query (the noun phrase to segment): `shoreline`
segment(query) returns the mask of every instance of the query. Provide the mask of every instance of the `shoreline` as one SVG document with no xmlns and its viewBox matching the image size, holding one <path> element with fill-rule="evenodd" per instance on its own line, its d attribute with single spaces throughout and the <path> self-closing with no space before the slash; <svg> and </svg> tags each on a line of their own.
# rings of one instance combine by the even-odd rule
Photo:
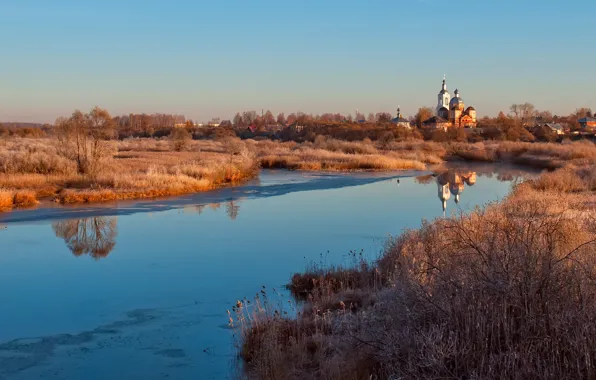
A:
<svg viewBox="0 0 596 380">
<path fill-rule="evenodd" d="M 61 204 L 53 202 L 41 203 L 39 207 L 31 208 L 15 209 L 8 212 L 0 213 L 0 224 L 29 223 L 35 223 L 50 220 L 80 218 L 98 216 L 107 216 L 128 215 L 136 213 L 164 211 L 205 204 L 228 202 L 232 200 L 250 199 L 255 198 L 277 196 L 300 191 L 320 190 L 362 185 L 380 181 L 404 177 L 412 177 L 432 173 L 428 171 L 403 170 L 397 171 L 322 172 L 318 171 L 293 171 L 282 169 L 262 169 L 257 176 L 240 184 L 222 187 L 206 191 L 166 197 L 104 202 L 89 204 Z M 265 185 L 260 184 L 263 173 L 266 177 L 270 176 L 285 177 L 300 177 L 308 179 L 301 182 L 284 182 L 267 184 L 268 178 L 265 178 Z"/>
</svg>

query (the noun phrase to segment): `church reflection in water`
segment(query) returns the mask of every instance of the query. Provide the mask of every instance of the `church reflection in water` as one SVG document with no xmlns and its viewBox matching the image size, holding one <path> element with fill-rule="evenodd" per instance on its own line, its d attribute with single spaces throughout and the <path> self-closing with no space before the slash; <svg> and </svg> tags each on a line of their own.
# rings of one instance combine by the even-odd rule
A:
<svg viewBox="0 0 596 380">
<path fill-rule="evenodd" d="M 438 196 L 441 201 L 444 214 L 447 208 L 447 201 L 453 196 L 456 204 L 459 202 L 466 185 L 468 186 L 472 186 L 476 183 L 477 173 L 473 171 L 468 171 L 449 170 L 436 174 L 436 181 L 438 188 Z"/>
<path fill-rule="evenodd" d="M 51 225 L 57 237 L 62 238 L 72 253 L 76 256 L 88 255 L 97 260 L 107 257 L 114 248 L 116 244 L 117 228 L 117 217 L 90 217 L 88 218 L 77 219 L 55 222 Z"/>
</svg>

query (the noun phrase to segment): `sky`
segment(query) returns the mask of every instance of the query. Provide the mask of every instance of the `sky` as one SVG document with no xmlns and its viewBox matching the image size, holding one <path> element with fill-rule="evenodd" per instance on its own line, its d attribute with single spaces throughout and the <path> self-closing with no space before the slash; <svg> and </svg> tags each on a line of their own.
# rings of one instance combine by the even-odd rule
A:
<svg viewBox="0 0 596 380">
<path fill-rule="evenodd" d="M 52 122 L 59 116 L 70 115 L 75 109 L 88 110 L 97 105 L 116 115 L 132 113 L 177 113 L 202 122 L 215 117 L 231 119 L 236 111 L 269 109 L 273 112 L 344 113 L 394 112 L 399 104 L 404 115 L 411 116 L 422 106 L 435 106 L 444 73 L 451 93 L 457 88 L 467 105 L 474 105 L 479 115 L 494 116 L 514 103 L 531 102 L 539 109 L 565 116 L 581 106 L 596 109 L 596 33 L 592 0 L 467 0 L 449 1 L 427 0 L 283 0 L 194 0 L 0 0 L 0 121 Z"/>
</svg>

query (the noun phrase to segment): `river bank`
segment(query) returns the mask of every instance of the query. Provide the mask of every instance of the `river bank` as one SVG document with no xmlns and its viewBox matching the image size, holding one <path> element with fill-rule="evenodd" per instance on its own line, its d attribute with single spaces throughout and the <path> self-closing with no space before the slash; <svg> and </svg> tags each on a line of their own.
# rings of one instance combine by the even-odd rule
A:
<svg viewBox="0 0 596 380">
<path fill-rule="evenodd" d="M 231 322 L 240 337 L 239 350 L 250 378 L 273 379 L 323 378 L 327 379 L 456 378 L 500 379 L 505 378 L 590 378 L 594 372 L 595 350 L 583 343 L 596 339 L 593 316 L 596 312 L 596 287 L 592 281 L 596 268 L 594 191 L 596 187 L 596 171 L 593 165 L 569 166 L 519 184 L 504 201 L 473 212 L 427 222 L 387 241 L 381 257 L 376 261 L 360 260 L 353 266 L 312 266 L 292 277 L 289 287 L 296 298 L 306 304 L 291 318 L 282 309 L 264 305 L 256 298 L 257 308 L 241 300 L 231 312 Z"/>
<path fill-rule="evenodd" d="M 175 197 L 168 197 L 140 200 L 127 200 L 115 202 L 104 202 L 86 205 L 76 204 L 64 204 L 48 201 L 40 203 L 38 207 L 20 209 L 7 213 L 0 214 L 0 223 L 25 223 L 67 219 L 133 215 L 139 213 L 151 213 L 195 207 L 203 205 L 223 204 L 231 200 L 242 200 L 275 197 L 298 192 L 331 190 L 364 185 L 400 178 L 414 177 L 428 175 L 433 172 L 423 171 L 373 172 L 331 173 L 325 172 L 295 171 L 262 169 L 256 178 L 248 180 L 241 184 Z M 513 175 L 521 175 L 513 168 L 504 172 Z M 480 165 L 479 170 L 488 170 L 485 165 Z"/>
<path fill-rule="evenodd" d="M 424 170 L 430 166 L 453 161 L 476 162 L 493 162 L 524 165 L 537 168 L 555 169 L 571 162 L 580 165 L 596 158 L 596 149 L 592 143 L 549 144 L 545 143 L 498 142 L 466 143 L 437 143 L 420 141 L 383 143 L 366 140 L 359 142 L 347 142 L 319 136 L 315 141 L 305 143 L 244 140 L 234 139 L 188 141 L 180 152 L 171 141 L 162 139 L 131 139 L 111 143 L 113 154 L 101 160 L 100 171 L 90 175 L 77 174 L 74 162 L 62 156 L 56 141 L 51 139 L 16 139 L 5 141 L 0 149 L 0 210 L 31 207 L 48 200 L 63 204 L 79 204 L 185 195 L 240 184 L 256 176 L 260 168 L 268 168 L 311 171 L 350 172 L 361 171 Z"/>
<path fill-rule="evenodd" d="M 423 170 L 426 166 L 420 161 L 400 158 L 398 154 L 377 152 L 371 144 L 363 144 L 370 149 L 346 152 L 330 150 L 304 145 L 249 141 L 232 138 L 215 141 L 206 140 L 186 142 L 182 151 L 168 140 L 148 139 L 135 139 L 111 142 L 109 146 L 113 153 L 104 157 L 96 166 L 100 168 L 92 174 L 77 174 L 75 162 L 61 155 L 58 141 L 47 139 L 15 139 L 5 142 L 0 148 L 0 210 L 30 207 L 48 199 L 61 204 L 92 203 L 121 200 L 152 198 L 196 193 L 239 184 L 256 177 L 260 167 L 272 167 L 316 171 L 354 171 Z M 283 157 L 284 152 L 292 152 L 292 157 L 298 157 L 300 163 L 279 165 L 265 164 L 272 153 Z"/>
</svg>

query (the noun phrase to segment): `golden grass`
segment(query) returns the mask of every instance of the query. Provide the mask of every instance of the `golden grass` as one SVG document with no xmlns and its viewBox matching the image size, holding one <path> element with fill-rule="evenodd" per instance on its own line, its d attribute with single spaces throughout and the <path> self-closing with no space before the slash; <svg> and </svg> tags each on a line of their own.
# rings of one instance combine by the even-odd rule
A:
<svg viewBox="0 0 596 380">
<path fill-rule="evenodd" d="M 293 170 L 320 171 L 344 171 L 367 170 L 404 170 L 409 169 L 424 170 L 427 166 L 417 159 L 421 156 L 410 151 L 402 152 L 395 152 L 379 151 L 370 142 L 346 142 L 318 136 L 314 144 L 308 143 L 301 144 L 291 143 L 280 143 L 264 142 L 252 143 L 252 149 L 256 150 L 260 165 L 264 168 L 283 168 Z"/>
<path fill-rule="evenodd" d="M 365 170 L 399 170 L 410 169 L 423 170 L 427 167 L 420 161 L 397 158 L 380 154 L 372 155 L 353 155 L 342 153 L 337 153 L 320 150 L 309 150 L 296 153 L 291 153 L 280 155 L 266 155 L 260 157 L 260 163 L 263 168 L 284 168 L 292 170 L 323 171 L 342 171 Z"/>
<path fill-rule="evenodd" d="M 12 201 L 5 201 L 1 207 L 5 210 L 14 207 L 25 207 L 35 203 L 37 198 L 49 197 L 63 203 L 87 203 L 123 199 L 149 198 L 190 193 L 208 190 L 245 180 L 256 175 L 258 167 L 253 154 L 246 149 L 240 140 L 217 142 L 210 141 L 189 143 L 189 151 L 179 152 L 168 151 L 171 147 L 169 141 L 150 139 L 137 139 L 132 141 L 114 142 L 117 153 L 113 156 L 102 161 L 102 170 L 93 175 L 82 175 L 77 173 L 75 164 L 61 157 L 55 142 L 49 139 L 14 139 L 9 141 L 0 149 L 0 186 L 13 195 L 4 195 L 5 199 L 12 196 Z M 229 145 L 238 148 L 238 143 L 241 147 L 229 153 Z"/>
<path fill-rule="evenodd" d="M 31 207 L 39 203 L 36 196 L 35 192 L 26 190 L 0 190 L 0 211 L 6 211 L 15 208 Z"/>
<path fill-rule="evenodd" d="M 0 211 L 10 210 L 13 206 L 14 194 L 12 191 L 4 190 L 0 189 Z"/>
<path fill-rule="evenodd" d="M 39 203 L 37 200 L 35 192 L 27 190 L 20 190 L 15 192 L 13 199 L 13 207 L 19 207 L 17 208 L 28 207 L 33 206 Z"/>
</svg>

